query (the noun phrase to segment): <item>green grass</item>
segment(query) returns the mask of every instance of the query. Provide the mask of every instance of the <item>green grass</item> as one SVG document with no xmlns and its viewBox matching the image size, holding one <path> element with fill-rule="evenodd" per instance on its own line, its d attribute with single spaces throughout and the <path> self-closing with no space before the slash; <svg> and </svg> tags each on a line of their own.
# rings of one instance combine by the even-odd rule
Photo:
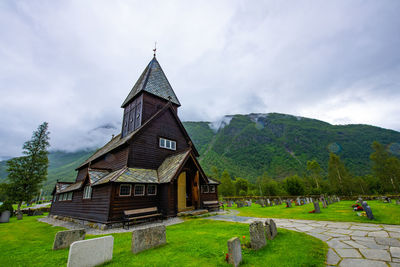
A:
<svg viewBox="0 0 400 267">
<path fill-rule="evenodd" d="M 395 224 L 400 224 L 400 205 L 396 205 L 395 203 L 384 203 L 381 201 L 367 201 L 372 210 L 375 220 L 370 220 L 366 217 L 357 216 L 357 212 L 354 212 L 351 206 L 356 201 L 339 201 L 341 202 L 334 203 L 328 206 L 328 208 L 322 208 L 322 203 L 320 203 L 321 213 L 307 213 L 314 209 L 313 203 L 301 206 L 296 206 L 292 203 L 292 208 L 286 208 L 286 205 L 275 206 L 262 208 L 260 205 L 254 204 L 250 207 L 236 208 L 227 208 L 230 209 L 234 209 L 239 211 L 239 216 L 257 217 L 280 218 L 314 220 L 339 221 L 350 222 L 372 223 Z"/>
<path fill-rule="evenodd" d="M 161 247 L 146 251 L 135 255 L 130 252 L 131 242 L 131 233 L 114 234 L 114 245 L 113 260 L 104 266 L 230 266 L 224 261 L 227 250 L 227 240 L 235 236 L 249 238 L 249 226 L 245 224 L 212 221 L 201 219 L 193 219 L 180 224 L 167 227 L 167 244 Z M 14 217 L 9 224 L 0 224 L 0 266 L 61 266 L 67 264 L 68 249 L 52 251 L 53 238 L 56 232 L 65 229 L 58 227 L 53 227 L 35 220 L 39 217 L 26 217 L 21 221 L 17 221 Z M 259 251 L 253 251 L 247 248 L 243 250 L 243 266 L 324 266 L 327 249 L 327 245 L 321 241 L 305 234 L 286 230 L 280 228 L 278 235 L 273 241 L 268 241 L 268 245 Z M 88 235 L 86 239 L 97 237 Z"/>
</svg>

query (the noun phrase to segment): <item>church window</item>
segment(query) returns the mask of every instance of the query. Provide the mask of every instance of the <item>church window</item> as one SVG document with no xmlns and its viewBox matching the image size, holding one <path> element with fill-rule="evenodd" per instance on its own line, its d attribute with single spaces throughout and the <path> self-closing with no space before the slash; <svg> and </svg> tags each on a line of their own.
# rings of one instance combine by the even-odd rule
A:
<svg viewBox="0 0 400 267">
<path fill-rule="evenodd" d="M 92 187 L 89 185 L 88 185 L 84 187 L 83 199 L 90 199 L 92 195 Z"/>
<path fill-rule="evenodd" d="M 144 191 L 145 186 L 143 185 L 135 185 L 134 190 L 134 196 L 143 196 L 145 192 Z"/>
<path fill-rule="evenodd" d="M 121 185 L 120 186 L 120 190 L 119 195 L 122 196 L 130 196 L 131 194 L 131 185 L 127 184 L 123 184 Z"/>
<path fill-rule="evenodd" d="M 157 191 L 156 193 L 157 186 L 155 185 L 148 185 L 147 190 L 147 195 L 156 195 Z"/>
<path fill-rule="evenodd" d="M 159 146 L 162 148 L 164 148 L 172 150 L 176 150 L 176 141 L 169 140 L 164 138 L 160 138 Z"/>
<path fill-rule="evenodd" d="M 209 192 L 211 193 L 215 193 L 215 185 L 209 185 Z"/>
</svg>

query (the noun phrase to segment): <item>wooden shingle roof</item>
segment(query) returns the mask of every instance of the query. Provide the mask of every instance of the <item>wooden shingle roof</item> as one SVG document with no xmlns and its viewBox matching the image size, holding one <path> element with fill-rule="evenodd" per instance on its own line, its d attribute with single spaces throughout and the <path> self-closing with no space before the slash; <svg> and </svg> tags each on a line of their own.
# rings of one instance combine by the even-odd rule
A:
<svg viewBox="0 0 400 267">
<path fill-rule="evenodd" d="M 123 108 L 137 95 L 143 91 L 147 92 L 162 98 L 175 104 L 179 106 L 181 105 L 170 84 L 160 65 L 155 57 L 154 57 L 147 66 L 133 87 L 131 91 L 123 103 L 121 107 Z"/>
</svg>

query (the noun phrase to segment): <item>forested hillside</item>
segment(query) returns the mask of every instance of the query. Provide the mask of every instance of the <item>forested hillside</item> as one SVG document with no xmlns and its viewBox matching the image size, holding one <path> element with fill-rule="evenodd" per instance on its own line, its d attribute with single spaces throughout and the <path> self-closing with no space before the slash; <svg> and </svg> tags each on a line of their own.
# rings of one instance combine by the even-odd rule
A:
<svg viewBox="0 0 400 267">
<path fill-rule="evenodd" d="M 387 144 L 394 154 L 399 155 L 400 132 L 367 125 L 332 125 L 318 120 L 275 113 L 268 114 L 258 114 L 227 116 L 220 123 L 194 122 L 185 122 L 184 124 L 198 149 L 201 155 L 200 161 L 206 172 L 211 173 L 211 166 L 216 166 L 219 171 L 227 170 L 231 175 L 246 178 L 253 181 L 265 172 L 277 179 L 296 174 L 302 175 L 305 171 L 307 161 L 315 159 L 326 171 L 330 152 L 338 154 L 346 166 L 354 175 L 363 175 L 370 172 L 370 161 L 369 157 L 372 151 L 371 145 L 374 140 L 383 144 Z"/>
<path fill-rule="evenodd" d="M 333 152 L 339 156 L 349 171 L 356 175 L 363 175 L 370 172 L 370 161 L 369 157 L 372 151 L 371 145 L 374 140 L 387 145 L 388 149 L 395 155 L 400 155 L 400 133 L 395 131 L 367 125 L 349 125 L 341 126 L 333 125 L 317 120 L 276 113 L 257 114 L 226 116 L 220 121 L 212 123 L 206 122 L 184 122 L 184 125 L 196 146 L 201 156 L 200 161 L 205 171 L 210 174 L 213 165 L 221 172 L 226 169 L 230 175 L 247 179 L 253 182 L 265 172 L 272 178 L 281 179 L 294 174 L 305 174 L 307 161 L 315 159 L 326 171 L 329 158 L 329 152 Z M 65 181 L 73 181 L 76 176 L 75 168 L 95 151 L 82 151 L 70 153 L 61 151 L 54 151 L 49 154 L 50 165 L 48 171 L 48 178 L 43 188 L 48 193 L 52 190 L 57 179 Z M 0 180 L 5 179 L 7 174 L 4 160 L 0 164 Z"/>
</svg>

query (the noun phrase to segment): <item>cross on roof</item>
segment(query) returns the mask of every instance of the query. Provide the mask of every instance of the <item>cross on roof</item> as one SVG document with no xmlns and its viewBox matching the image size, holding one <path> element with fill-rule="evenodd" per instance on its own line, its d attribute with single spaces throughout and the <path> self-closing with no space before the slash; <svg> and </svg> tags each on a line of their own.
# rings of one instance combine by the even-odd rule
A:
<svg viewBox="0 0 400 267">
<path fill-rule="evenodd" d="M 153 53 L 154 58 L 156 56 L 156 52 L 157 48 L 156 49 L 157 42 L 155 42 L 155 46 L 153 50 L 154 54 Z"/>
</svg>

